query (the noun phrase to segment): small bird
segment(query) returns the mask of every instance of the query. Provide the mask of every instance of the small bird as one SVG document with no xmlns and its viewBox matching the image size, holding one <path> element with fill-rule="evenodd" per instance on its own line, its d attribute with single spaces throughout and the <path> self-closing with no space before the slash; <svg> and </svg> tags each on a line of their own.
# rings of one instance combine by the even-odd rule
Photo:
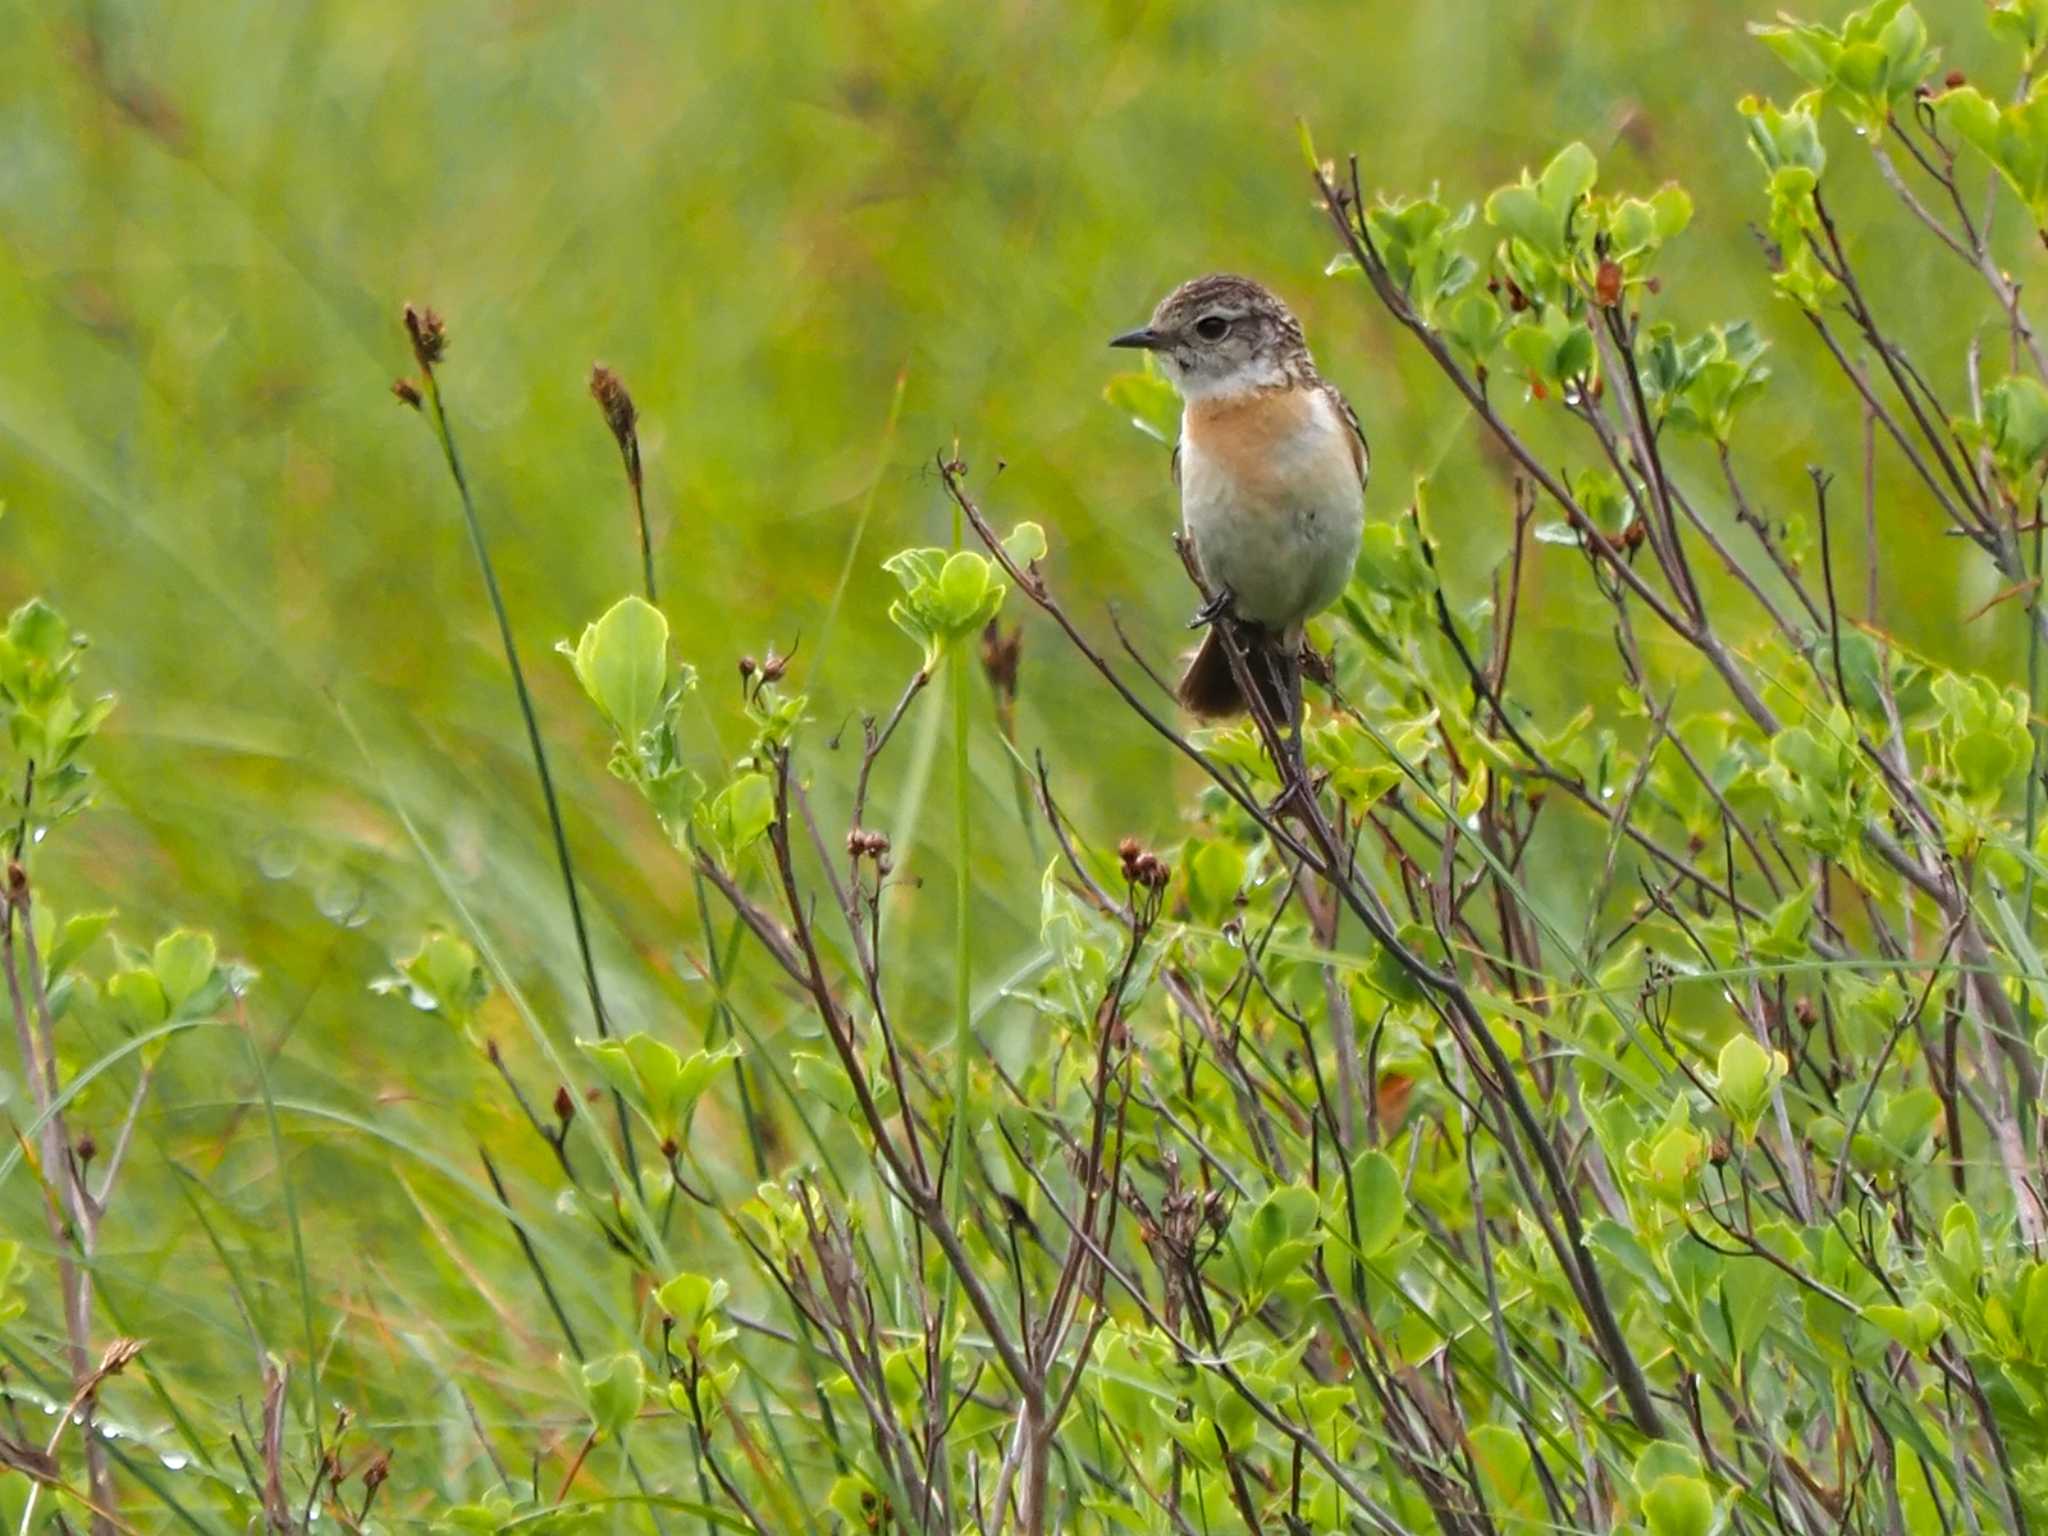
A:
<svg viewBox="0 0 2048 1536">
<path fill-rule="evenodd" d="M 1181 494 L 1183 528 L 1214 597 L 1197 618 L 1211 628 L 1177 688 L 1181 704 L 1199 718 L 1226 718 L 1247 709 L 1216 621 L 1235 621 L 1246 647 L 1250 675 L 1274 720 L 1295 723 L 1296 680 L 1304 624 L 1338 598 L 1350 577 L 1360 548 L 1369 457 L 1363 429 L 1346 400 L 1316 369 L 1298 321 L 1279 298 L 1261 284 L 1240 276 L 1217 274 L 1190 280 L 1163 298 L 1147 325 L 1114 337 L 1109 345 L 1153 351 L 1184 403 L 1172 471 Z"/>
</svg>

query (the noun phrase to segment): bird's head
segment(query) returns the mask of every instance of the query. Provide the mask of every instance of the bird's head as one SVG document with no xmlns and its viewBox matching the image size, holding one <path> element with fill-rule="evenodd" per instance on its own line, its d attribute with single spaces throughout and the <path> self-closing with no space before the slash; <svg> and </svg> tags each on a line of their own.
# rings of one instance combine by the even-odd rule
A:
<svg viewBox="0 0 2048 1536">
<path fill-rule="evenodd" d="M 1159 304 L 1147 325 L 1112 338 L 1110 346 L 1144 348 L 1156 354 L 1167 376 L 1185 399 L 1234 394 L 1284 383 L 1310 363 L 1301 327 L 1284 303 L 1266 287 L 1250 279 L 1223 273 L 1195 278 L 1172 291 Z"/>
</svg>

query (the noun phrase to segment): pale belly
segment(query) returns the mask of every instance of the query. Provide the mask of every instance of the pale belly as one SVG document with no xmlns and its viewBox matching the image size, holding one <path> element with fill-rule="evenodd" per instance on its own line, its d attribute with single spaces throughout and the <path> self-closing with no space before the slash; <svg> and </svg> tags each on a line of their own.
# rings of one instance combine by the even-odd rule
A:
<svg viewBox="0 0 2048 1536">
<path fill-rule="evenodd" d="M 1363 494 L 1343 422 L 1320 410 L 1309 413 L 1296 429 L 1268 443 L 1253 473 L 1238 473 L 1202 454 L 1199 431 L 1183 437 L 1181 460 L 1183 521 L 1211 587 L 1228 587 L 1237 616 L 1283 632 L 1292 630 L 1334 602 L 1348 582 L 1358 555 L 1363 523 Z"/>
</svg>

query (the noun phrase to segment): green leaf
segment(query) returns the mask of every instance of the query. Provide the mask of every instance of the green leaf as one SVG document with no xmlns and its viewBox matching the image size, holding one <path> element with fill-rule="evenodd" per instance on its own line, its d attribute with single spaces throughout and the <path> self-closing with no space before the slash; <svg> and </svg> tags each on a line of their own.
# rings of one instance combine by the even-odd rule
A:
<svg viewBox="0 0 2048 1536">
<path fill-rule="evenodd" d="M 579 1375 L 585 1405 L 596 1433 L 616 1439 L 638 1416 L 644 1402 L 647 1382 L 644 1365 L 638 1352 L 629 1351 L 587 1362 L 582 1366 Z"/>
<path fill-rule="evenodd" d="M 1390 946 L 1374 943 L 1363 978 L 1388 1001 L 1398 1004 L 1419 1003 L 1423 996 L 1421 986 Z M 1403 927 L 1398 934 L 1403 946 L 1413 953 L 1416 944 L 1426 941 L 1431 936 L 1420 925 L 1411 923 Z"/>
<path fill-rule="evenodd" d="M 631 1055 L 623 1040 L 594 1040 L 578 1039 L 577 1044 L 612 1089 L 637 1102 L 644 1102 L 644 1090 Z"/>
<path fill-rule="evenodd" d="M 1566 213 L 1593 188 L 1597 174 L 1597 159 L 1583 142 L 1575 141 L 1562 149 L 1545 168 L 1538 182 L 1538 192 L 1547 207 L 1561 215 Z"/>
<path fill-rule="evenodd" d="M 1881 0 L 1845 18 L 1839 29 L 1790 21 L 1777 25 L 1753 25 L 1751 29 L 1802 80 L 1818 89 L 1817 94 L 1874 139 L 1885 131 L 1894 105 L 1917 89 L 1933 70 L 1938 55 L 1928 47 L 1925 25 L 1913 7 L 1898 0 Z"/>
<path fill-rule="evenodd" d="M 1738 102 L 1738 109 L 1747 121 L 1750 147 L 1771 173 L 1793 168 L 1807 173 L 1809 190 L 1825 169 L 1826 155 L 1820 139 L 1818 122 L 1806 97 L 1789 109 L 1781 109 L 1771 102 L 1752 96 Z"/>
<path fill-rule="evenodd" d="M 1883 92 L 1885 88 L 1887 60 L 1884 49 L 1873 43 L 1859 43 L 1843 48 L 1837 56 L 1835 63 L 1835 78 L 1851 93 L 1875 97 Z"/>
<path fill-rule="evenodd" d="M 1718 1092 L 1721 1104 L 1745 1138 L 1752 1137 L 1769 1102 L 1772 1086 L 1783 1070 L 1773 1055 L 1746 1033 L 1737 1033 L 1726 1042 L 1719 1055 L 1717 1073 Z"/>
<path fill-rule="evenodd" d="M 1942 1113 L 1941 1100 L 1934 1090 L 1925 1086 L 1909 1089 L 1896 1095 L 1887 1103 L 1879 1122 L 1883 1137 L 1891 1146 L 1907 1156 L 1916 1155 L 1922 1150 L 1929 1135 Z"/>
<path fill-rule="evenodd" d="M 1302 1185 L 1283 1185 L 1270 1192 L 1253 1211 L 1250 1220 L 1241 1226 L 1244 1237 L 1251 1290 L 1262 1297 L 1302 1272 L 1312 1259 L 1316 1248 L 1312 1238 L 1321 1208 L 1315 1192 Z"/>
<path fill-rule="evenodd" d="M 571 654 L 573 667 L 585 691 L 625 741 L 635 741 L 656 722 L 668 684 L 668 624 L 663 614 L 638 596 L 625 597 L 586 628 Z"/>
<path fill-rule="evenodd" d="M 1519 184 L 1503 187 L 1490 194 L 1484 206 L 1487 221 L 1511 237 L 1520 239 L 1541 250 L 1562 249 L 1562 226 L 1554 229 L 1548 212 L 1534 186 L 1526 181 Z"/>
<path fill-rule="evenodd" d="M 2022 73 L 2031 74 L 2043 48 L 2048 42 L 2048 0 L 2001 0 L 1991 7 L 1987 19 L 1990 30 L 2019 52 Z"/>
<path fill-rule="evenodd" d="M 1720 1290 L 1731 1346 L 1736 1357 L 1745 1362 L 1753 1360 L 1755 1349 L 1784 1300 L 1790 1282 L 1771 1262 L 1754 1256 L 1730 1260 L 1722 1274 Z"/>
<path fill-rule="evenodd" d="M 1651 1536 L 1710 1536 L 1716 1517 L 1715 1505 L 1709 1485 L 1697 1476 L 1667 1475 L 1656 1480 L 1643 1494 L 1643 1511 Z"/>
<path fill-rule="evenodd" d="M 1944 1472 L 1931 1465 L 1911 1446 L 1901 1443 L 1898 1452 L 1894 1483 L 1909 1536 L 1945 1536 L 1953 1530 L 1953 1521 L 1933 1490 L 1945 1486 Z"/>
<path fill-rule="evenodd" d="M 1520 182 L 1498 189 L 1487 198 L 1484 209 L 1488 222 L 1541 255 L 1556 260 L 1566 255 L 1568 226 L 1577 203 L 1592 189 L 1597 173 L 1597 160 L 1583 143 L 1568 144 L 1533 181 L 1525 172 Z"/>
<path fill-rule="evenodd" d="M 1836 638 L 1849 703 L 1861 719 L 1876 721 L 1884 720 L 1883 687 L 1883 654 L 1878 642 L 1863 631 L 1843 627 Z"/>
<path fill-rule="evenodd" d="M 1924 1356 L 1943 1330 L 1943 1321 L 1937 1308 L 1923 1299 L 1908 1308 L 1887 1304 L 1874 1304 L 1863 1307 L 1862 1314 L 1865 1320 L 1875 1325 L 1909 1351 Z"/>
<path fill-rule="evenodd" d="M 946 648 L 980 632 L 998 612 L 1007 592 L 991 561 L 975 552 L 916 549 L 901 551 L 884 562 L 884 567 L 897 577 L 905 593 L 890 609 L 891 620 L 924 647 L 926 668 L 934 667 Z M 1036 541 L 1021 530 L 1012 534 L 1027 551 Z"/>
<path fill-rule="evenodd" d="M 1587 1241 L 1592 1247 L 1609 1256 L 1628 1273 L 1648 1287 L 1653 1294 L 1661 1299 L 1667 1292 L 1666 1282 L 1650 1255 L 1632 1232 L 1619 1222 L 1605 1216 L 1594 1219 L 1586 1229 Z"/>
<path fill-rule="evenodd" d="M 1357 1226 L 1356 1248 L 1361 1256 L 1369 1259 L 1381 1255 L 1394 1243 L 1405 1221 L 1407 1201 L 1398 1169 L 1386 1154 L 1375 1149 L 1366 1151 L 1354 1160 L 1349 1171 L 1350 1199 Z M 1348 1225 L 1339 1223 L 1339 1230 L 1348 1230 Z"/>
<path fill-rule="evenodd" d="M 1650 200 L 1654 218 L 1656 238 L 1661 242 L 1673 239 L 1690 225 L 1693 212 L 1693 203 L 1689 194 L 1679 185 L 1671 183 L 1658 190 Z"/>
<path fill-rule="evenodd" d="M 1987 678 L 1943 673 L 1935 678 L 1930 691 L 1940 711 L 1935 730 L 1941 753 L 1964 796 L 1984 810 L 1998 806 L 2032 755 L 2025 696 L 2002 688 Z"/>
<path fill-rule="evenodd" d="M 1498 346 L 1506 328 L 1505 319 L 1499 304 L 1486 292 L 1478 291 L 1465 294 L 1449 309 L 1443 328 L 1446 339 L 1475 367 L 1483 366 Z"/>
<path fill-rule="evenodd" d="M 858 1101 L 851 1081 L 839 1063 L 827 1060 L 815 1053 L 797 1052 L 791 1058 L 792 1073 L 801 1090 L 842 1117 L 850 1117 L 858 1111 Z"/>
<path fill-rule="evenodd" d="M 684 1271 L 655 1291 L 655 1301 L 664 1312 L 686 1330 L 692 1329 L 702 1320 L 721 1306 L 729 1290 L 727 1281 Z"/>
<path fill-rule="evenodd" d="M 203 988 L 213 976 L 216 960 L 215 942 L 210 934 L 181 928 L 169 934 L 156 943 L 152 958 L 152 966 L 172 1013 L 176 1011 Z"/>
<path fill-rule="evenodd" d="M 1375 246 L 1394 283 L 1410 299 L 1428 325 L 1438 325 L 1450 300 L 1465 290 L 1477 272 L 1477 265 L 1458 245 L 1475 212 L 1469 204 L 1454 211 L 1434 198 L 1380 201 L 1368 213 L 1368 226 Z M 1356 275 L 1360 269 L 1349 253 L 1341 253 L 1326 270 L 1333 275 Z"/>
<path fill-rule="evenodd" d="M 1319 1215 L 1319 1205 L 1313 1192 L 1299 1183 L 1277 1186 L 1254 1209 L 1248 1229 L 1248 1239 L 1256 1252 L 1270 1249 L 1284 1242 L 1302 1238 L 1314 1231 Z"/>
<path fill-rule="evenodd" d="M 1104 388 L 1104 399 L 1125 415 L 1138 430 L 1164 444 L 1172 444 L 1180 434 L 1181 404 L 1177 393 L 1168 381 L 1149 367 L 1144 371 L 1129 371 L 1113 375 Z"/>
<path fill-rule="evenodd" d="M 6 632 L 8 641 L 22 658 L 52 670 L 61 664 L 80 643 L 61 616 L 40 597 L 32 597 L 10 614 Z"/>
<path fill-rule="evenodd" d="M 1025 569 L 1034 562 L 1044 558 L 1048 549 L 1047 539 L 1042 527 L 1037 522 L 1025 521 L 1017 524 L 1003 543 L 1004 550 L 1013 563 Z"/>
<path fill-rule="evenodd" d="M 951 630 L 973 623 L 990 585 L 991 569 L 988 559 L 977 553 L 962 550 L 952 554 L 942 568 L 938 584 L 939 605 L 937 611 L 942 623 Z"/>
<path fill-rule="evenodd" d="M 44 957 L 45 979 L 53 986 L 82 956 L 108 928 L 115 914 L 111 910 L 74 915 L 65 921 Z"/>
<path fill-rule="evenodd" d="M 1223 838 L 1216 838 L 1198 846 L 1184 861 L 1187 874 L 1187 895 L 1190 914 L 1195 920 L 1209 927 L 1219 927 L 1234 914 L 1237 897 L 1246 876 L 1247 860 L 1243 846 Z"/>
<path fill-rule="evenodd" d="M 775 795 L 772 783 L 764 773 L 745 772 L 707 802 L 699 804 L 696 814 L 700 831 L 728 864 L 764 835 L 775 821 Z"/>
<path fill-rule="evenodd" d="M 1588 326 L 1572 319 L 1560 305 L 1552 305 L 1537 319 L 1526 318 L 1508 330 L 1504 339 L 1508 350 L 1538 379 L 1561 387 L 1591 376 L 1595 359 L 1595 344 Z"/>
<path fill-rule="evenodd" d="M 131 1022 L 139 1028 L 149 1028 L 165 1022 L 170 1014 L 170 1004 L 155 974 L 149 970 L 133 969 L 114 974 L 106 983 L 107 994 L 127 1015 Z"/>
<path fill-rule="evenodd" d="M 1810 29 L 1785 26 L 1760 26 L 1753 29 L 1769 49 L 1789 68 L 1810 84 L 1823 85 L 1830 79 L 1834 61 L 1839 53 L 1839 44 L 1823 47 L 1820 42 L 1806 35 Z"/>
<path fill-rule="evenodd" d="M 1673 1102 L 1671 1115 L 1657 1136 L 1637 1145 L 1642 1149 L 1642 1162 L 1651 1190 L 1669 1203 L 1683 1202 L 1689 1184 L 1704 1159 L 1707 1144 L 1705 1137 L 1691 1128 L 1683 1100 Z"/>
<path fill-rule="evenodd" d="M 1951 1204 L 1942 1216 L 1939 1259 L 1957 1279 L 1974 1282 L 1984 1265 L 1980 1225 L 1975 1209 L 1967 1202 L 1959 1199 Z"/>
<path fill-rule="evenodd" d="M 1972 86 L 1962 86 L 1936 96 L 1934 106 L 1941 121 L 1979 153 L 1997 170 L 2028 208 L 2037 227 L 2048 225 L 2048 80 L 2042 80 L 2024 100 L 2007 106 L 1996 103 Z"/>
<path fill-rule="evenodd" d="M 474 948 L 459 937 L 434 930 L 424 937 L 417 952 L 397 963 L 409 1000 L 422 1011 L 437 1012 L 458 1026 L 468 1026 L 490 991 L 487 976 Z"/>
<path fill-rule="evenodd" d="M 1953 423 L 1958 435 L 1971 447 L 1987 450 L 2004 480 L 2015 490 L 2048 459 L 2048 390 L 2032 377 L 2013 375 L 1984 390 L 1981 413 L 1975 420 L 1959 420 Z"/>
<path fill-rule="evenodd" d="M 2020 1325 L 2032 1358 L 2037 1363 L 2048 1362 L 2048 1264 L 2037 1264 L 2030 1268 L 2021 1288 Z"/>
<path fill-rule="evenodd" d="M 1592 376 L 1595 358 L 1595 343 L 1589 327 L 1577 325 L 1568 329 L 1552 362 L 1552 376 L 1564 384 Z"/>
<path fill-rule="evenodd" d="M 655 1132 L 665 1140 L 683 1141 L 696 1105 L 720 1069 L 741 1054 L 736 1042 L 711 1051 L 700 1049 L 685 1057 L 672 1047 L 642 1031 L 620 1038 L 601 1040 L 580 1039 L 576 1044 L 610 1085 L 638 1109 Z"/>
<path fill-rule="evenodd" d="M 1537 1522 L 1547 1520 L 1547 1510 L 1540 1481 L 1532 1457 L 1522 1435 L 1513 1428 L 1496 1424 L 1481 1424 L 1471 1431 L 1469 1439 L 1472 1454 L 1497 1511 L 1511 1521 Z"/>
</svg>

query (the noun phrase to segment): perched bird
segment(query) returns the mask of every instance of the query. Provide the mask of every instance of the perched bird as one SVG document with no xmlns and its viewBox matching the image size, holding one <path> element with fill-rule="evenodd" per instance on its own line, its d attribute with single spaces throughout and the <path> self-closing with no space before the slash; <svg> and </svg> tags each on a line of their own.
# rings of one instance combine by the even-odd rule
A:
<svg viewBox="0 0 2048 1536">
<path fill-rule="evenodd" d="M 1218 273 L 1185 283 L 1162 299 L 1148 324 L 1113 338 L 1110 345 L 1152 350 L 1185 405 L 1172 467 L 1182 502 L 1183 527 L 1214 597 L 1199 617 L 1211 626 L 1178 688 L 1181 704 L 1197 716 L 1220 719 L 1247 708 L 1229 660 L 1218 620 L 1235 621 L 1248 653 L 1249 673 L 1275 721 L 1292 720 L 1303 624 L 1334 601 L 1350 579 L 1360 546 L 1369 453 L 1359 420 L 1338 390 L 1319 375 L 1297 320 L 1277 296 L 1251 279 Z"/>
</svg>

